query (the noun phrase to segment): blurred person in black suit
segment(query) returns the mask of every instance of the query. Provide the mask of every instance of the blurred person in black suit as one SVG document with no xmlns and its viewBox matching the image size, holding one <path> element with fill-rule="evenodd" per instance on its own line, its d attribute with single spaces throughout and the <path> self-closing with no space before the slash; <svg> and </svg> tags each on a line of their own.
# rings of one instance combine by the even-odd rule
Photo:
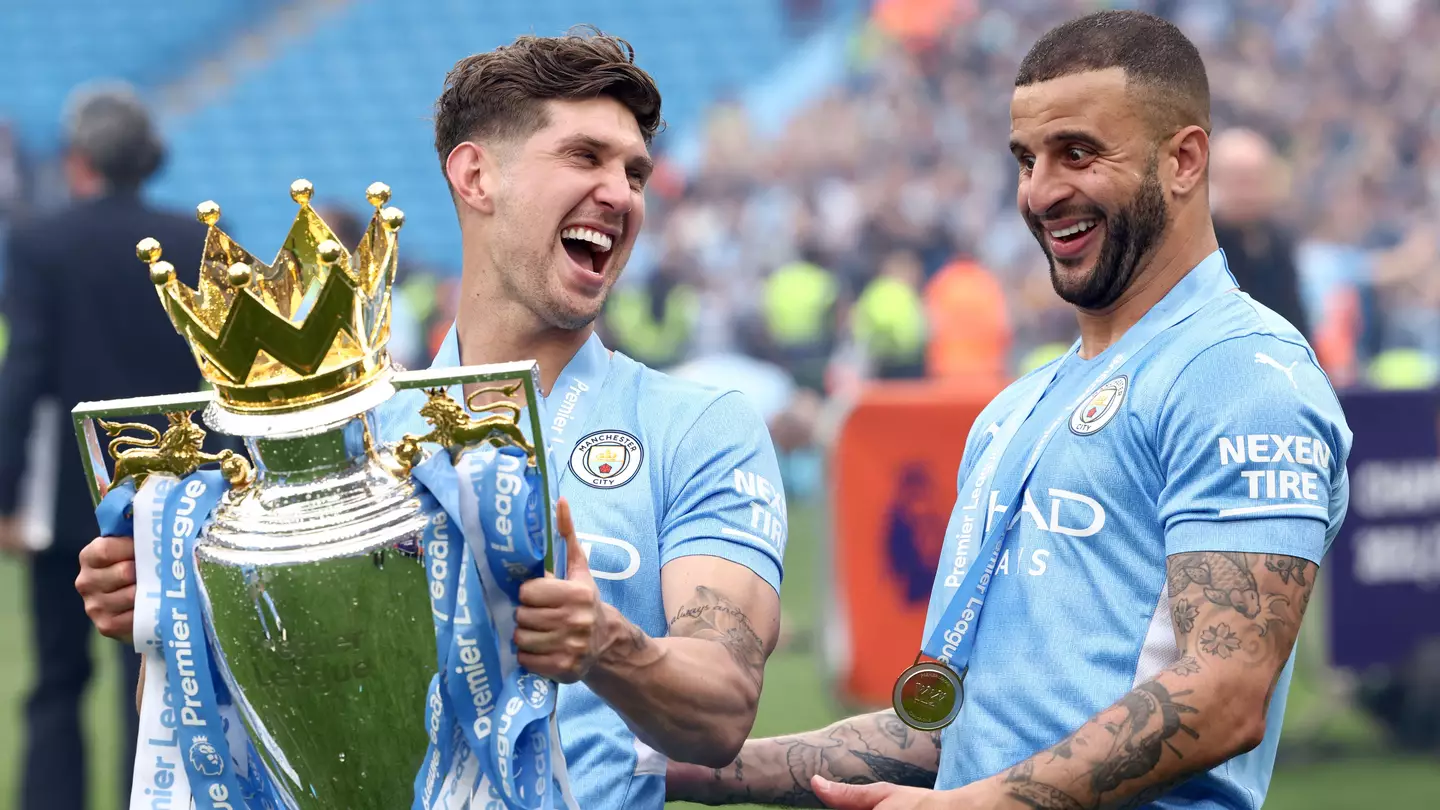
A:
<svg viewBox="0 0 1440 810">
<path fill-rule="evenodd" d="M 92 672 L 91 649 L 93 628 L 75 586 L 79 552 L 98 530 L 67 413 L 80 401 L 197 391 L 201 379 L 195 362 L 160 306 L 143 264 L 136 257 L 136 243 L 146 237 L 158 238 L 167 257 L 182 270 L 201 256 L 206 229 L 194 218 L 158 212 L 141 201 L 140 187 L 160 167 L 165 150 L 149 113 L 132 91 L 117 84 L 78 89 L 69 101 L 65 123 L 64 171 L 72 203 L 59 212 L 16 225 L 9 240 L 0 309 L 11 328 L 10 345 L 0 369 L 0 548 L 28 558 L 36 670 L 25 712 L 27 740 L 20 807 L 24 810 L 77 810 L 85 806 L 86 766 L 80 719 L 81 700 Z M 22 479 L 35 473 L 36 460 L 26 458 L 36 405 L 48 398 L 66 415 L 42 452 L 58 455 L 59 480 L 54 482 L 53 542 L 42 551 L 28 551 L 17 512 Z M 139 658 L 128 645 L 116 650 L 123 660 L 123 740 L 98 740 L 96 749 L 107 755 L 121 753 L 122 803 L 127 803 L 138 723 L 134 705 Z"/>
<path fill-rule="evenodd" d="M 1274 214 L 1280 203 L 1280 176 L 1273 148 L 1266 138 L 1253 130 L 1236 128 L 1224 131 L 1212 139 L 1210 170 L 1215 231 L 1218 243 L 1240 288 L 1257 301 L 1285 318 L 1310 341 L 1314 336 L 1301 297 L 1295 240 Z"/>
</svg>

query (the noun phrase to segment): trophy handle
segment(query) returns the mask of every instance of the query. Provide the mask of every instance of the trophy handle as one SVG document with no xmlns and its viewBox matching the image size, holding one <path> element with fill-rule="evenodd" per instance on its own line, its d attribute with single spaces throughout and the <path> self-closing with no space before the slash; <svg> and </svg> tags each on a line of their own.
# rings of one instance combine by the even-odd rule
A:
<svg viewBox="0 0 1440 810">
<path fill-rule="evenodd" d="M 432 414 L 423 412 L 433 429 L 423 436 L 406 435 L 397 447 L 399 459 L 407 468 L 419 460 L 419 443 L 434 442 L 449 451 L 453 460 L 467 447 L 490 441 L 516 445 L 523 449 L 540 476 L 546 542 L 545 569 L 554 573 L 554 550 L 557 540 L 552 517 L 555 506 L 552 496 L 553 474 L 550 468 L 544 429 L 543 399 L 539 392 L 539 366 L 532 361 L 399 372 L 390 379 L 391 384 L 396 390 L 424 389 L 429 396 L 427 404 Z M 453 387 L 473 383 L 491 384 L 463 399 L 471 411 L 506 411 L 509 415 L 499 414 L 475 419 L 447 391 Z M 526 403 L 529 407 L 521 407 L 508 400 L 475 407 L 473 398 L 487 392 L 498 393 Z M 530 441 L 519 429 L 522 415 L 528 422 Z"/>
<path fill-rule="evenodd" d="M 125 471 L 123 458 L 140 459 L 135 451 L 145 451 L 159 464 L 132 464 L 137 480 L 148 472 L 161 470 L 179 475 L 187 474 L 200 464 L 218 461 L 233 485 L 243 484 L 249 477 L 249 465 L 239 456 L 214 455 L 201 452 L 199 445 L 206 433 L 190 421 L 190 414 L 205 408 L 214 400 L 213 392 L 201 392 L 79 403 L 72 410 L 72 420 L 79 446 L 83 468 L 93 504 L 97 506 L 115 483 L 105 458 L 108 449 L 115 460 L 117 474 Z M 172 425 L 165 436 L 180 440 L 168 446 L 156 429 L 139 423 L 116 423 L 117 418 L 165 414 Z M 153 435 L 153 443 L 140 444 L 137 440 L 119 434 L 128 429 L 139 430 Z M 107 448 L 102 448 L 97 430 L 97 422 L 114 438 Z M 130 450 L 121 452 L 118 447 L 124 444 L 136 445 Z M 127 474 L 119 474 L 116 479 L 123 479 Z"/>
</svg>

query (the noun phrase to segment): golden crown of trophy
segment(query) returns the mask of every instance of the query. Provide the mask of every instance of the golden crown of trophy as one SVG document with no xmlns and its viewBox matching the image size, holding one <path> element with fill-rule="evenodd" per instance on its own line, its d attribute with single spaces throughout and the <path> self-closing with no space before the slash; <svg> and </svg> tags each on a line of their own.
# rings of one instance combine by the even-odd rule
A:
<svg viewBox="0 0 1440 810">
<path fill-rule="evenodd" d="M 409 808 L 413 783 L 429 742 L 424 724 L 427 689 L 437 667 L 430 592 L 420 543 L 428 522 L 409 474 L 427 442 L 456 453 L 483 443 L 520 445 L 541 477 L 547 556 L 554 543 L 551 478 L 543 449 L 537 367 L 531 362 L 412 372 L 397 370 L 386 353 L 402 211 L 388 205 L 391 191 L 377 182 L 365 191 L 375 211 L 360 245 L 345 247 L 310 205 L 314 187 L 300 179 L 289 190 L 300 210 L 274 262 L 260 262 L 219 229 L 220 207 L 211 201 L 197 207 L 198 218 L 209 227 L 195 290 L 182 283 L 155 240 L 146 238 L 136 248 L 176 329 L 189 344 L 210 390 L 120 401 L 81 403 L 72 414 L 96 504 L 113 486 L 162 473 L 181 478 L 204 465 L 217 464 L 230 485 L 193 548 L 205 629 L 214 641 L 216 664 L 253 744 L 286 804 L 294 808 Z M 429 432 L 383 443 L 380 407 L 406 389 L 422 389 L 408 415 L 429 421 Z M 490 414 L 479 419 L 446 391 L 480 381 L 511 398 L 482 408 Z M 206 432 L 191 420 L 197 411 L 212 430 L 243 439 L 251 461 L 229 451 L 205 453 Z M 162 414 L 169 418 L 166 430 L 117 421 L 119 417 Z M 100 447 L 97 422 L 111 437 L 112 474 Z"/>
</svg>

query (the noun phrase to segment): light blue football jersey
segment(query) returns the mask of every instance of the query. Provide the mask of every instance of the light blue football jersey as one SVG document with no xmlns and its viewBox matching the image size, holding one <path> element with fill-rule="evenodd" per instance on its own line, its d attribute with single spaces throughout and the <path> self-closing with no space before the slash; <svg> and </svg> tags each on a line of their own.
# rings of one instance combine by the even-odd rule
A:
<svg viewBox="0 0 1440 810">
<path fill-rule="evenodd" d="M 606 347 L 593 335 L 562 373 L 544 405 L 553 474 L 561 475 L 558 493 L 569 502 L 578 535 L 603 598 L 653 638 L 668 631 L 659 575 L 670 560 L 693 555 L 717 556 L 747 566 L 779 592 L 788 524 L 786 503 L 775 453 L 764 420 L 738 391 L 713 389 L 664 375 Z M 663 807 L 666 758 L 637 739 L 618 714 L 583 684 L 560 685 L 557 714 L 570 784 L 578 805 L 589 810 Z M 386 403 L 380 414 L 382 439 L 388 442 L 429 429 L 417 413 L 425 394 L 407 390 Z M 432 363 L 432 369 L 459 366 L 458 344 L 453 326 Z"/>
<path fill-rule="evenodd" d="M 993 775 L 1055 744 L 1132 689 L 1179 659 L 1166 589 L 1166 557 L 1179 552 L 1230 551 L 1292 555 L 1320 563 L 1337 533 L 1349 504 L 1346 464 L 1352 438 L 1335 394 L 1304 338 L 1287 321 L 1241 292 L 1220 295 L 1186 319 L 1154 337 L 1119 373 L 1126 379 L 1078 405 L 1052 436 L 1012 514 L 1004 511 L 1013 494 L 989 491 L 989 520 L 1009 521 L 1005 545 L 976 627 L 963 707 L 943 736 L 938 789 L 950 789 Z M 1259 747 L 1193 779 L 1150 808 L 1259 808 L 1269 785 L 1293 663 L 1293 654 L 1270 700 L 1265 739 Z M 983 410 L 971 429 L 959 478 L 960 486 L 1024 391 L 1049 372 L 1047 366 L 1013 383 Z M 1183 279 L 1170 297 L 1236 286 L 1218 250 Z M 1046 396 L 1107 368 L 1109 351 L 1087 361 L 1072 353 L 1062 360 Z M 1032 417 L 1020 428 L 994 480 L 1011 480 L 1047 421 Z M 958 504 L 947 532 L 955 534 L 961 511 Z"/>
</svg>

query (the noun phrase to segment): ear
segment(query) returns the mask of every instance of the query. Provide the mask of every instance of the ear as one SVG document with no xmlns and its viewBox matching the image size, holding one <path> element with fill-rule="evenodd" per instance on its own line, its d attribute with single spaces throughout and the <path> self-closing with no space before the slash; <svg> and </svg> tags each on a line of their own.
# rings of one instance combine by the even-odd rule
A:
<svg viewBox="0 0 1440 810">
<path fill-rule="evenodd" d="M 1176 197 L 1188 197 L 1206 183 L 1210 147 L 1208 134 L 1200 127 L 1192 125 L 1184 128 L 1172 136 L 1168 144 L 1174 172 L 1171 184 L 1172 191 Z"/>
<path fill-rule="evenodd" d="M 492 154 L 482 146 L 471 141 L 463 141 L 455 147 L 447 157 L 445 165 L 446 175 L 457 199 L 467 206 L 482 213 L 494 213 L 495 184 L 497 179 L 496 167 Z"/>
</svg>

